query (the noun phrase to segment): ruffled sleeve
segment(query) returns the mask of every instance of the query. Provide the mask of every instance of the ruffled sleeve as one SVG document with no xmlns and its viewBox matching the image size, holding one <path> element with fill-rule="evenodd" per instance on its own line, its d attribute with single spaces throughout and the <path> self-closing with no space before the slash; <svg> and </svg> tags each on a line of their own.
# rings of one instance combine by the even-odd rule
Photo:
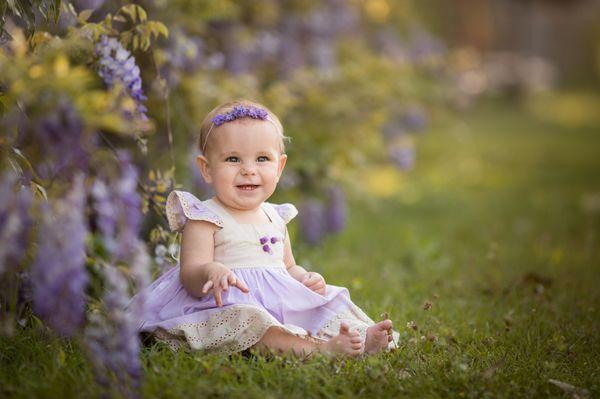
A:
<svg viewBox="0 0 600 399">
<path fill-rule="evenodd" d="M 297 209 L 296 208 L 293 204 L 288 203 L 284 203 L 284 204 L 275 205 L 275 203 L 273 206 L 278 214 L 283 219 L 286 224 L 294 218 L 298 213 Z"/>
<path fill-rule="evenodd" d="M 188 219 L 195 220 L 202 220 L 210 222 L 222 228 L 224 224 L 220 216 L 210 209 L 200 200 L 191 193 L 176 190 L 171 192 L 167 198 L 166 207 L 167 218 L 171 231 L 181 231 Z"/>
</svg>

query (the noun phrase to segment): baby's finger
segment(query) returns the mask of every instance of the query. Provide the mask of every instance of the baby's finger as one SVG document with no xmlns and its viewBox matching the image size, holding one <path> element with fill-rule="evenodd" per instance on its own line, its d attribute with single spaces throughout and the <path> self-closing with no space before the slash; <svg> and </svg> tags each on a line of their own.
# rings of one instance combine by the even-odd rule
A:
<svg viewBox="0 0 600 399">
<path fill-rule="evenodd" d="M 236 282 L 235 286 L 241 290 L 241 291 L 245 293 L 249 292 L 249 289 L 243 281 L 238 279 Z"/>
<path fill-rule="evenodd" d="M 220 287 L 215 287 L 214 292 L 215 301 L 217 306 L 220 307 L 222 306 L 221 290 Z"/>
<path fill-rule="evenodd" d="M 304 282 L 305 286 L 309 287 L 309 288 L 320 282 L 320 281 L 321 280 L 316 277 L 310 277 L 309 279 Z"/>
<path fill-rule="evenodd" d="M 325 286 L 321 281 L 320 281 L 315 284 L 309 287 L 312 290 L 318 292 L 324 290 Z"/>
<path fill-rule="evenodd" d="M 202 289 L 202 293 L 205 294 L 213 287 L 213 282 L 210 280 L 209 279 L 204 285 Z"/>
<path fill-rule="evenodd" d="M 228 277 L 229 276 L 225 275 L 223 276 L 222 276 L 220 281 L 222 289 L 225 291 L 229 290 L 228 289 Z"/>
<path fill-rule="evenodd" d="M 229 285 L 231 286 L 235 286 L 236 284 L 237 279 L 235 275 L 236 274 L 230 273 L 227 276 L 227 280 Z"/>
</svg>

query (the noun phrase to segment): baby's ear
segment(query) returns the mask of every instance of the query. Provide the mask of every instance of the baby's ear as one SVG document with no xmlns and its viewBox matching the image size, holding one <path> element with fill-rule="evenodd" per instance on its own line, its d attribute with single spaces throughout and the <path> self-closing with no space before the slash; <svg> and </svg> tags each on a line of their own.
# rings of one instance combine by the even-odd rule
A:
<svg viewBox="0 0 600 399">
<path fill-rule="evenodd" d="M 287 155 L 282 153 L 279 159 L 278 172 L 278 181 L 284 169 L 287 161 Z"/>
<path fill-rule="evenodd" d="M 212 179 L 210 173 L 210 168 L 208 160 L 205 156 L 201 155 L 197 155 L 196 160 L 197 166 L 202 176 L 206 183 L 212 183 Z"/>
</svg>

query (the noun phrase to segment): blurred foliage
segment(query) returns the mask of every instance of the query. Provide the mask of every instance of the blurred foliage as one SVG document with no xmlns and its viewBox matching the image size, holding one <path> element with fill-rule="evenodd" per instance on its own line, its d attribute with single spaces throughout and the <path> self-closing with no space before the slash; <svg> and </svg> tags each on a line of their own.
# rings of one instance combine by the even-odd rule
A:
<svg viewBox="0 0 600 399">
<path fill-rule="evenodd" d="M 61 0 L 5 0 L 0 5 L 0 42 L 9 34 L 5 29 L 5 19 L 8 11 L 12 14 L 19 17 L 21 21 L 25 24 L 27 32 L 31 35 L 36 29 L 36 12 L 40 14 L 45 19 L 52 21 L 57 22 L 59 17 Z"/>
</svg>

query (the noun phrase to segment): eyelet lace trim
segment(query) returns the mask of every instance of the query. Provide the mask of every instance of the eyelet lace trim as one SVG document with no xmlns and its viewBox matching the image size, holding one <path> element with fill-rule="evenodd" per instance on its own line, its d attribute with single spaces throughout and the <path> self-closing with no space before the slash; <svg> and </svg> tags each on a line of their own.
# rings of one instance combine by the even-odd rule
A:
<svg viewBox="0 0 600 399">
<path fill-rule="evenodd" d="M 283 325 L 276 320 L 266 311 L 257 307 L 249 305 L 232 305 L 211 316 L 205 322 L 185 323 L 170 329 L 157 329 L 154 333 L 156 339 L 169 345 L 172 350 L 176 351 L 181 348 L 188 347 L 195 350 L 202 349 L 219 353 L 228 354 L 243 351 L 258 343 L 269 327 L 281 328 L 301 338 L 308 339 L 316 343 L 323 343 L 322 339 L 311 337 L 309 333 L 301 328 L 295 326 Z"/>
<path fill-rule="evenodd" d="M 224 222 L 215 212 L 210 209 L 191 193 L 180 191 L 172 191 L 167 198 L 166 209 L 167 217 L 171 231 L 178 231 L 182 230 L 185 224 L 188 219 L 195 220 L 203 220 L 208 221 L 220 227 L 224 227 Z"/>
</svg>

